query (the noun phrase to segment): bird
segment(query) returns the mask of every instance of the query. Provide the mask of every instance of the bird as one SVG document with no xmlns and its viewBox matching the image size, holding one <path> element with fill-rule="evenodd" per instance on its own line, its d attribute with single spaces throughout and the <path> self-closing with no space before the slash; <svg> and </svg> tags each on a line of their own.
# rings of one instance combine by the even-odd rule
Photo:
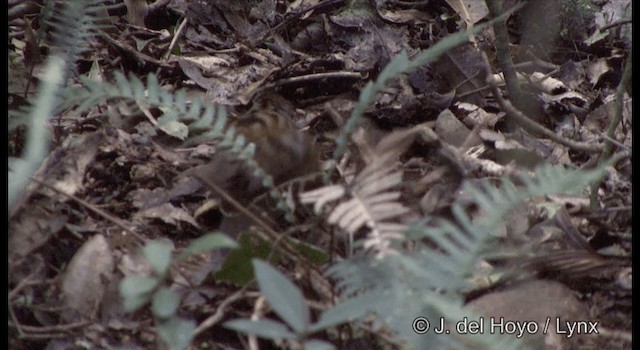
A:
<svg viewBox="0 0 640 350">
<path fill-rule="evenodd" d="M 231 124 L 239 135 L 243 135 L 247 143 L 253 143 L 255 147 L 254 159 L 264 172 L 271 176 L 275 185 L 279 184 L 298 177 L 316 172 L 320 169 L 319 156 L 311 135 L 297 129 L 292 119 L 295 114 L 295 108 L 292 103 L 280 95 L 273 93 L 266 93 L 256 98 L 251 108 L 239 118 Z M 220 149 L 214 154 L 209 162 L 195 167 L 188 170 L 188 174 L 211 183 L 227 193 L 240 203 L 244 205 L 249 203 L 257 196 L 265 192 L 266 188 L 262 184 L 262 180 L 255 176 L 245 161 L 239 159 L 228 150 Z"/>
</svg>

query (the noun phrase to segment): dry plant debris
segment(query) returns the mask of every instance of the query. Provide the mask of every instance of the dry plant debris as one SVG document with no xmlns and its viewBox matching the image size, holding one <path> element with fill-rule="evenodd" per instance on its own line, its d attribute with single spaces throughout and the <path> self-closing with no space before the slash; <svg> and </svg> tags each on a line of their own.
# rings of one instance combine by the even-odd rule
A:
<svg viewBox="0 0 640 350">
<path fill-rule="evenodd" d="M 87 15 L 103 26 L 73 54 L 58 105 L 40 128 L 48 141 L 45 158 L 27 175 L 9 209 L 9 343 L 11 348 L 279 348 L 326 347 L 343 348 L 408 348 L 413 343 L 370 317 L 341 325 L 319 326 L 340 297 L 340 284 L 324 271 L 337 262 L 366 257 L 381 264 L 390 256 L 413 253 L 412 228 L 418 221 L 427 226 L 459 217 L 452 208 L 459 204 L 475 224 L 486 217 L 462 184 L 507 177 L 515 182 L 547 164 L 573 169 L 604 168 L 604 177 L 586 192 L 535 197 L 510 212 L 492 233 L 503 249 L 495 258 L 478 260 L 470 288 L 456 291 L 469 307 L 489 317 L 544 323 L 546 316 L 597 322 L 599 334 L 527 339 L 533 349 L 631 348 L 631 163 L 632 125 L 630 1 L 531 1 L 507 19 L 509 60 L 504 60 L 492 26 L 486 26 L 465 43 L 446 51 L 435 61 L 390 78 L 356 124 L 350 118 L 364 91 L 403 52 L 411 59 L 453 33 L 475 28 L 491 19 L 493 1 L 392 1 L 338 0 L 314 1 L 134 0 L 92 0 L 102 6 Z M 9 1 L 9 135 L 10 179 L 33 151 L 34 120 L 28 112 L 47 85 L 47 59 L 60 49 L 55 33 L 75 24 L 59 22 L 63 1 Z M 294 340 L 262 340 L 222 325 L 236 318 L 296 320 L 251 284 L 251 256 L 270 261 L 296 286 L 310 328 L 288 329 L 305 336 Z M 168 302 L 131 313 L 123 302 L 123 281 L 132 276 L 150 283 L 149 291 Z M 425 236 L 417 241 L 435 251 L 448 249 L 443 243 Z M 198 241 L 226 248 L 184 252 Z M 510 60 L 518 92 L 501 68 Z M 157 316 L 162 314 L 189 322 L 169 325 Z M 87 98 L 105 85 L 104 100 Z M 508 10 L 522 1 L 504 0 L 499 5 Z M 505 268 L 515 269 L 517 276 L 500 277 Z M 171 104 L 184 106 L 184 114 L 169 110 Z M 205 117 L 197 121 L 179 119 L 189 114 Z M 601 165 L 611 155 L 617 161 Z M 204 234 L 222 232 L 228 237 Z"/>
</svg>

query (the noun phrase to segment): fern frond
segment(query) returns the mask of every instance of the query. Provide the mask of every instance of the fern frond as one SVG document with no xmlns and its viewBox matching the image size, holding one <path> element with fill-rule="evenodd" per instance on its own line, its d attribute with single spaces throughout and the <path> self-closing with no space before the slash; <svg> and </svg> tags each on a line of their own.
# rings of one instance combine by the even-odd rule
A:
<svg viewBox="0 0 640 350">
<path fill-rule="evenodd" d="M 161 88 L 155 75 L 149 73 L 146 84 L 133 75 L 128 78 L 122 73 L 116 72 L 114 83 L 97 82 L 86 78 L 82 80 L 85 85 L 83 89 L 73 91 L 72 96 L 78 105 L 77 109 L 81 111 L 106 101 L 122 102 L 138 106 L 142 111 L 151 107 L 159 109 L 163 114 L 156 119 L 156 127 L 173 136 L 184 140 L 186 145 L 191 145 L 206 141 L 218 141 L 217 146 L 234 157 L 245 162 L 252 174 L 258 178 L 274 200 L 277 207 L 284 210 L 286 220 L 293 221 L 294 216 L 283 193 L 276 188 L 272 177 L 262 169 L 253 158 L 255 153 L 255 144 L 247 143 L 244 136 L 236 131 L 235 127 L 229 126 L 226 112 L 224 108 L 207 103 L 198 98 L 189 100 L 185 91 L 181 89 L 173 93 Z"/>
<path fill-rule="evenodd" d="M 61 6 L 52 6 L 53 1 L 48 1 L 43 8 L 44 14 L 47 15 L 46 21 L 46 25 L 52 29 L 52 34 L 54 41 L 54 45 L 58 50 L 58 54 L 62 54 L 64 58 L 67 62 L 76 62 L 80 55 L 89 49 L 89 44 L 93 42 L 98 34 L 105 28 L 110 27 L 111 19 L 107 14 L 106 10 L 117 5 L 107 6 L 104 4 L 104 0 L 79 0 L 75 1 L 64 1 Z M 74 66 L 69 64 L 68 70 Z"/>
<path fill-rule="evenodd" d="M 463 184 L 463 191 L 469 193 L 484 215 L 480 220 L 472 220 L 459 203 L 452 206 L 455 221 L 429 218 L 409 226 L 405 232 L 405 237 L 413 241 L 414 251 L 387 256 L 373 264 L 365 256 L 349 259 L 332 266 L 326 273 L 337 281 L 337 285 L 345 296 L 366 293 L 378 295 L 381 302 L 371 307 L 378 316 L 378 320 L 386 325 L 415 349 L 441 347 L 457 348 L 461 345 L 453 338 L 429 333 L 418 335 L 406 330 L 406 324 L 416 317 L 424 317 L 430 320 L 437 320 L 441 317 L 450 320 L 461 320 L 464 316 L 472 318 L 472 313 L 463 306 L 463 291 L 468 285 L 477 261 L 491 255 L 495 248 L 493 234 L 508 212 L 521 203 L 534 197 L 562 193 L 572 193 L 586 188 L 604 174 L 604 167 L 590 171 L 568 170 L 555 166 L 546 166 L 536 170 L 532 176 L 522 176 L 516 180 L 502 179 L 497 187 L 487 181 L 476 183 L 468 181 Z M 474 348 L 495 348 L 495 344 L 501 343 L 500 348 L 520 349 L 522 345 L 514 338 L 497 338 L 491 335 L 482 335 L 474 339 Z M 424 237 L 436 245 L 437 249 L 424 243 Z"/>
<path fill-rule="evenodd" d="M 483 216 L 473 221 L 459 203 L 451 205 L 455 221 L 429 220 L 429 228 L 414 231 L 411 236 L 428 238 L 438 245 L 439 250 L 430 252 L 424 258 L 430 267 L 449 276 L 455 276 L 458 282 L 439 286 L 447 290 L 457 290 L 465 288 L 467 284 L 466 279 L 472 275 L 475 264 L 479 259 L 492 257 L 494 249 L 494 234 L 503 222 L 505 215 L 522 203 L 535 197 L 561 193 L 571 193 L 583 189 L 604 174 L 604 168 L 588 171 L 566 170 L 558 166 L 545 166 L 538 169 L 532 176 L 520 176 L 518 186 L 511 180 L 505 178 L 500 181 L 500 186 L 496 186 L 486 181 L 476 183 L 468 181 L 463 184 L 462 190 L 469 194 Z M 424 276 L 426 282 L 430 284 L 438 282 L 438 274 Z"/>
<path fill-rule="evenodd" d="M 395 254 L 391 246 L 393 240 L 402 239 L 405 226 L 388 221 L 395 219 L 408 212 L 408 209 L 398 202 L 401 193 L 396 188 L 402 179 L 402 173 L 393 167 L 394 153 L 390 152 L 376 159 L 364 169 L 353 181 L 352 186 L 336 185 L 328 186 L 301 194 L 301 203 L 314 203 L 314 207 L 317 213 L 327 204 L 338 201 L 348 194 L 350 198 L 336 205 L 329 215 L 328 222 L 336 225 L 347 232 L 353 238 L 359 230 L 366 226 L 368 231 L 367 238 L 364 242 L 364 247 L 382 257 L 388 254 Z"/>
<path fill-rule="evenodd" d="M 478 184 L 465 183 L 462 189 L 472 195 L 473 200 L 478 204 L 480 211 L 487 214 L 473 225 L 469 224 L 470 220 L 460 207 L 455 211 L 460 213 L 456 216 L 460 222 L 466 222 L 467 229 L 480 230 L 489 233 L 495 232 L 506 214 L 523 202 L 532 198 L 561 193 L 566 194 L 574 194 L 584 189 L 586 185 L 592 183 L 603 176 L 605 172 L 605 166 L 592 170 L 567 170 L 560 166 L 547 165 L 537 169 L 533 176 L 519 176 L 516 180 L 518 184 L 507 178 L 501 179 L 499 188 L 484 180 Z"/>
<path fill-rule="evenodd" d="M 157 127 L 162 128 L 169 123 L 178 122 L 184 123 L 189 132 L 181 138 L 185 140 L 190 133 L 200 133 L 198 139 L 190 138 L 186 144 L 193 144 L 205 138 L 210 139 L 220 139 L 226 136 L 225 131 L 227 123 L 227 117 L 224 109 L 204 102 L 198 97 L 188 101 L 185 91 L 181 89 L 174 93 L 161 88 L 155 74 L 149 74 L 145 85 L 139 78 L 132 75 L 128 78 L 120 72 L 114 74 L 115 83 L 108 83 L 96 81 L 82 77 L 83 88 L 72 90 L 67 98 L 77 104 L 77 110 L 81 112 L 101 103 L 110 101 L 123 102 L 137 106 L 142 110 L 154 107 L 163 113 L 157 120 Z M 213 129 L 209 124 L 215 121 Z"/>
<path fill-rule="evenodd" d="M 46 73 L 41 83 L 40 90 L 30 113 L 27 138 L 26 137 L 27 144 L 24 159 L 16 159 L 12 160 L 8 175 L 8 205 L 11 212 L 22 191 L 45 157 L 49 145 L 48 134 L 46 129 L 47 121 L 55 107 L 57 102 L 57 98 L 63 81 L 63 74 L 65 66 L 65 62 L 60 58 L 56 56 L 49 58 L 45 71 Z"/>
<path fill-rule="evenodd" d="M 407 53 L 403 50 L 386 65 L 375 81 L 370 81 L 363 89 L 360 94 L 359 101 L 352 112 L 344 127 L 341 128 L 341 133 L 336 140 L 336 148 L 332 157 L 332 161 L 324 179 L 325 185 L 329 183 L 336 166 L 346 151 L 348 142 L 361 120 L 366 110 L 374 101 L 377 93 L 383 90 L 386 84 L 389 80 L 400 76 L 436 60 L 442 54 L 460 44 L 467 41 L 470 36 L 480 31 L 489 26 L 494 22 L 507 18 L 521 6 L 515 6 L 500 16 L 482 24 L 478 25 L 467 31 L 462 31 L 449 35 L 432 46 L 428 49 L 421 52 L 410 61 Z"/>
<path fill-rule="evenodd" d="M 12 162 L 13 167 L 9 174 L 10 189 L 9 196 L 9 206 L 15 203 L 21 191 L 44 157 L 48 143 L 46 130 L 45 126 L 49 117 L 61 109 L 64 101 L 59 98 L 71 70 L 80 54 L 103 25 L 98 24 L 105 19 L 95 16 L 99 9 L 105 9 L 102 0 L 66 1 L 56 8 L 54 1 L 46 1 L 41 11 L 41 24 L 38 34 L 39 39 L 47 33 L 49 27 L 53 28 L 52 33 L 56 50 L 49 58 L 46 66 L 45 75 L 37 97 L 32 106 L 11 112 L 12 120 L 28 121 L 29 125 L 25 159 Z"/>
<path fill-rule="evenodd" d="M 49 33 L 49 27 L 48 23 L 51 21 L 52 15 L 54 12 L 54 5 L 55 5 L 53 0 L 48 0 L 43 3 L 38 17 L 40 24 L 36 33 L 37 44 L 40 45 L 46 38 L 47 33 Z"/>
</svg>

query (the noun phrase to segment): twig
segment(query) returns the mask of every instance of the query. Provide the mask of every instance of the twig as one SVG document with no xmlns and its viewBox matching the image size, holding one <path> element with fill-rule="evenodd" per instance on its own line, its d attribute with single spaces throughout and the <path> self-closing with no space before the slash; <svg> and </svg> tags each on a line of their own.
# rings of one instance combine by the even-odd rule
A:
<svg viewBox="0 0 640 350">
<path fill-rule="evenodd" d="M 128 52 L 135 56 L 139 60 L 144 62 L 147 61 L 157 65 L 163 68 L 173 68 L 174 64 L 162 61 L 150 56 L 138 51 L 129 45 L 124 43 L 122 43 L 117 40 L 112 38 L 108 35 L 101 36 L 107 40 L 107 41 L 123 50 Z"/>
<path fill-rule="evenodd" d="M 629 54 L 621 80 L 616 90 L 614 102 L 614 113 L 605 133 L 610 139 L 614 139 L 615 130 L 622 119 L 622 116 L 624 104 L 624 92 L 631 79 L 632 73 L 632 55 Z M 612 142 L 606 142 L 603 150 L 601 159 L 605 159 L 611 154 Z"/>
<path fill-rule="evenodd" d="M 21 280 L 8 294 L 8 302 L 12 301 L 17 296 L 20 291 L 28 286 L 33 285 L 37 285 L 41 283 L 40 281 L 31 280 L 33 276 L 40 272 L 42 265 L 38 265 L 39 267 L 33 271 L 26 277 Z M 43 259 L 39 255 L 34 259 Z M 32 264 L 35 262 L 31 261 L 30 263 Z"/>
<path fill-rule="evenodd" d="M 174 47 L 177 42 L 177 41 L 181 36 L 182 32 L 186 26 L 188 19 L 186 16 L 181 23 L 176 31 L 172 40 L 165 55 L 164 59 L 165 61 L 169 58 Z"/>
<path fill-rule="evenodd" d="M 317 73 L 299 76 L 282 79 L 278 81 L 271 84 L 266 85 L 263 89 L 268 89 L 286 85 L 300 83 L 310 81 L 318 80 L 339 78 L 352 79 L 361 79 L 363 78 L 361 74 L 356 72 L 339 71 L 337 72 Z"/>
<path fill-rule="evenodd" d="M 608 141 L 614 145 L 624 150 L 631 151 L 631 149 L 627 146 L 613 138 L 603 132 L 601 132 L 600 135 L 602 138 Z"/>
<path fill-rule="evenodd" d="M 242 214 L 253 221 L 265 230 L 264 232 L 257 230 L 253 231 L 263 240 L 273 242 L 273 248 L 281 251 L 286 256 L 298 263 L 307 271 L 309 279 L 313 282 L 317 293 L 331 301 L 332 296 L 332 287 L 328 280 L 309 263 L 287 239 L 281 239 L 282 235 L 278 233 L 262 220 L 254 214 L 223 190 L 207 179 L 199 174 L 194 174 L 202 183 L 215 191 L 219 195 L 237 209 Z"/>
<path fill-rule="evenodd" d="M 36 333 L 55 332 L 66 332 L 74 330 L 80 328 L 85 327 L 91 323 L 87 321 L 80 321 L 80 322 L 58 325 L 38 327 L 34 326 L 21 325 L 20 327 L 24 330 L 28 332 Z M 8 326 L 13 326 L 10 322 Z"/>
<path fill-rule="evenodd" d="M 389 3 L 399 6 L 408 7 L 410 8 L 415 7 L 423 7 L 428 5 L 431 1 L 431 0 L 410 1 L 393 0 L 389 0 Z"/>
<path fill-rule="evenodd" d="M 265 314 L 269 311 L 269 306 L 266 301 L 266 300 L 263 296 L 259 296 L 261 297 L 257 298 L 254 304 L 254 309 L 250 319 L 253 321 L 258 321 L 263 318 Z M 248 342 L 250 350 L 259 350 L 258 340 L 255 334 L 248 334 Z"/>
<path fill-rule="evenodd" d="M 522 93 L 520 89 L 518 81 L 509 49 L 509 37 L 505 21 L 498 21 L 493 24 L 493 27 L 495 35 L 496 57 L 500 68 L 503 73 L 509 96 L 515 106 L 520 106 L 522 99 Z M 496 18 L 503 14 L 502 5 L 496 0 L 487 0 L 485 1 L 492 18 Z"/>
<path fill-rule="evenodd" d="M 631 18 L 626 20 L 621 20 L 614 22 L 599 29 L 599 31 L 600 33 L 605 32 L 604 31 L 615 27 L 620 26 L 627 24 L 631 24 L 632 22 Z"/>
<path fill-rule="evenodd" d="M 24 332 L 16 316 L 15 317 L 15 313 L 11 304 L 9 304 L 8 307 L 9 315 L 11 319 L 14 323 L 14 325 L 16 328 L 20 337 L 22 337 L 24 336 Z M 11 325 L 11 321 L 10 320 L 9 325 Z"/>
<path fill-rule="evenodd" d="M 56 339 L 67 338 L 70 336 L 67 334 L 60 333 L 58 334 L 25 334 L 20 336 L 21 339 L 38 340 L 45 340 Z"/>
<path fill-rule="evenodd" d="M 113 223 L 120 228 L 135 237 L 139 239 L 143 244 L 147 240 L 139 234 L 128 227 L 119 219 L 95 206 L 75 196 L 76 195 L 69 194 L 63 191 L 36 178 L 32 178 L 32 182 L 33 181 L 50 189 L 57 193 L 62 195 L 79 203 L 103 218 Z"/>
<path fill-rule="evenodd" d="M 210 316 L 202 322 L 200 324 L 196 329 L 193 334 L 194 338 L 195 337 L 201 334 L 206 330 L 214 326 L 221 321 L 225 314 L 228 307 L 233 303 L 239 300 L 244 297 L 248 288 L 249 284 L 248 284 L 236 292 L 232 294 L 223 300 L 219 305 L 213 315 Z"/>
<path fill-rule="evenodd" d="M 156 12 L 162 10 L 167 7 L 167 5 L 172 1 L 170 0 L 159 0 L 153 3 L 148 6 L 148 13 L 151 14 L 154 12 Z"/>
<path fill-rule="evenodd" d="M 521 126 L 541 134 L 551 140 L 577 151 L 592 153 L 601 153 L 604 147 L 602 144 L 592 144 L 583 142 L 579 142 L 567 139 L 553 132 L 542 125 L 536 122 L 514 107 L 509 101 L 504 99 L 499 90 L 496 82 L 490 74 L 488 74 L 488 60 L 485 55 L 485 59 L 487 66 L 487 81 L 497 102 L 508 116 L 513 119 Z"/>
<path fill-rule="evenodd" d="M 614 136 L 615 130 L 622 119 L 622 116 L 624 104 L 624 92 L 631 79 L 632 67 L 632 55 L 630 54 L 627 59 L 622 77 L 616 90 L 614 102 L 614 113 L 608 126 L 606 132 L 606 141 L 598 162 L 601 166 L 607 159 L 612 151 L 612 145 L 614 144 L 611 140 L 615 139 Z M 597 199 L 597 193 L 602 181 L 598 181 L 592 185 L 590 197 L 590 207 L 592 210 L 596 210 L 598 206 Z"/>
<path fill-rule="evenodd" d="M 265 231 L 256 231 L 260 238 L 266 241 L 277 241 L 280 236 L 280 234 L 273 229 L 264 221 L 245 207 L 229 194 L 200 174 L 194 174 L 195 177 L 205 185 L 215 191 L 220 196 L 231 204 L 236 209 L 263 229 Z M 295 250 L 288 242 L 284 241 L 283 243 L 284 249 L 283 254 L 290 250 L 289 253 L 298 254 Z"/>
<path fill-rule="evenodd" d="M 536 56 L 534 52 L 531 51 L 533 50 L 528 49 L 526 53 L 527 57 L 530 57 L 532 60 L 534 65 L 540 68 L 543 68 L 548 70 L 549 71 L 558 71 L 560 68 L 560 66 L 543 60 Z M 513 66 L 517 68 L 519 67 L 517 64 Z"/>
<path fill-rule="evenodd" d="M 84 321 L 73 323 L 58 325 L 39 327 L 24 325 L 19 323 L 11 307 L 9 307 L 10 316 L 14 323 L 8 322 L 8 327 L 14 327 L 18 330 L 20 338 L 25 339 L 43 339 L 62 338 L 68 335 L 64 334 L 76 329 L 84 327 L 90 324 L 88 321 Z"/>
<path fill-rule="evenodd" d="M 290 17 L 286 19 L 267 31 L 258 38 L 257 44 L 267 39 L 272 35 L 277 32 L 284 29 L 286 25 L 298 18 L 311 11 L 324 7 L 332 6 L 332 5 L 344 2 L 346 0 L 326 0 L 297 11 L 299 12 L 293 13 Z"/>
<path fill-rule="evenodd" d="M 272 248 L 278 250 L 306 270 L 309 279 L 313 282 L 315 282 L 316 292 L 321 295 L 331 300 L 331 284 L 315 267 L 311 265 L 291 242 L 287 239 L 283 239 L 285 235 L 277 232 L 261 219 L 236 200 L 225 191 L 210 181 L 202 175 L 197 173 L 193 175 L 205 185 L 207 186 L 228 202 L 241 213 L 261 227 L 265 231 L 257 230 L 252 231 L 264 240 L 272 243 Z"/>
</svg>

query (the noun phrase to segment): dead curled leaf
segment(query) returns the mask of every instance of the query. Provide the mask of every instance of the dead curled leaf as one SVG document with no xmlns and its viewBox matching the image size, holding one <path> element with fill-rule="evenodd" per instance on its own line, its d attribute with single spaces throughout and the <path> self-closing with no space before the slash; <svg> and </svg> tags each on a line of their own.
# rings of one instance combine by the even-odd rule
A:
<svg viewBox="0 0 640 350">
<path fill-rule="evenodd" d="M 69 312 L 48 311 L 55 321 L 74 322 L 80 316 L 101 316 L 77 332 L 64 334 L 64 343 L 35 344 L 53 349 L 78 345 L 147 348 L 156 330 L 147 312 L 124 316 L 113 272 L 116 263 L 120 274 L 150 276 L 152 268 L 137 252 L 132 234 L 114 231 L 113 217 L 128 227 L 143 227 L 141 237 L 168 235 L 182 248 L 192 235 L 172 235 L 176 231 L 198 234 L 202 226 L 236 235 L 250 229 L 246 216 L 221 217 L 225 207 L 212 201 L 202 202 L 210 193 L 187 170 L 206 163 L 223 149 L 212 142 L 190 150 L 176 140 L 194 135 L 183 123 L 172 121 L 172 107 L 144 102 L 153 89 L 139 89 L 136 104 L 116 98 L 90 106 L 85 115 L 68 108 L 50 122 L 63 146 L 49 154 L 40 179 L 107 212 L 98 217 L 85 206 L 38 187 L 27 192 L 26 204 L 10 219 L 9 232 L 10 302 L 18 320 L 9 320 L 11 328 L 28 319 L 30 326 L 50 326 L 40 307 L 61 299 Z M 331 162 L 336 131 L 343 129 L 368 80 L 374 80 L 402 49 L 412 58 L 448 34 L 476 25 L 487 16 L 482 0 L 446 0 L 439 7 L 428 1 L 252 0 L 213 0 L 201 1 L 159 0 L 140 13 L 130 6 L 126 9 L 138 26 L 131 26 L 124 17 L 113 19 L 118 26 L 109 30 L 108 40 L 91 43 L 90 61 L 80 65 L 69 81 L 75 87 L 78 77 L 96 78 L 83 67 L 100 72 L 101 84 L 110 84 L 112 74 L 122 69 L 141 78 L 152 70 L 162 90 L 177 98 L 176 90 L 184 88 L 184 105 L 193 107 L 195 100 L 227 106 L 232 119 L 258 103 L 256 97 L 271 89 L 293 103 L 292 122 L 316 139 L 322 161 Z M 314 191 L 313 184 L 297 182 L 286 188 L 287 204 L 296 203 L 298 226 L 273 217 L 273 225 L 295 239 L 318 241 L 320 249 L 340 255 L 342 251 L 322 241 L 332 233 L 351 232 L 379 257 L 415 248 L 413 242 L 404 243 L 405 224 L 430 216 L 448 215 L 452 205 L 469 203 L 469 193 L 460 190 L 461 182 L 525 175 L 537 164 L 558 163 L 570 168 L 584 166 L 587 155 L 536 135 L 510 132 L 501 109 L 491 98 L 479 70 L 485 66 L 480 49 L 471 42 L 447 51 L 436 61 L 389 81 L 365 111 L 365 121 L 355 130 L 347 156 L 334 160 L 340 170 L 327 186 Z M 620 70 L 629 50 L 614 38 L 632 26 L 626 22 L 610 28 L 603 27 L 628 18 L 631 0 L 605 0 L 597 37 L 618 50 L 613 53 L 581 47 L 583 58 L 571 47 L 554 46 L 551 31 L 534 32 L 519 23 L 513 32 L 518 64 L 533 63 L 534 69 L 518 66 L 521 82 L 536 95 L 536 109 L 551 106 L 546 115 L 558 132 L 569 132 L 565 137 L 591 143 L 603 143 L 603 134 L 615 114 L 614 92 Z M 583 219 L 592 244 L 603 240 L 589 230 L 607 227 L 606 239 L 619 255 L 630 254 L 630 159 L 608 170 L 598 192 L 603 217 L 587 216 L 588 197 L 548 197 L 543 200 L 571 208 L 572 219 Z M 197 320 L 210 320 L 213 312 L 242 313 L 242 304 L 231 303 L 231 290 L 209 278 L 225 257 L 217 251 L 171 267 L 173 287 L 184 287 L 180 313 Z M 530 322 L 544 315 L 570 314 L 563 306 L 575 306 L 576 292 L 547 284 L 511 285 L 485 292 L 484 314 Z M 631 335 L 626 307 L 631 299 L 629 278 L 618 282 L 630 292 L 612 291 L 589 280 L 581 285 L 591 290 L 579 298 L 616 332 Z M 12 77 L 28 76 L 24 70 L 39 52 L 33 34 L 42 29 L 35 9 L 9 26 Z M 515 209 L 493 233 L 502 241 L 521 234 L 534 222 L 525 210 Z M 305 294 L 310 303 L 323 303 L 333 297 L 325 280 L 295 271 L 295 282 L 318 292 Z M 631 147 L 631 102 L 625 100 L 621 123 L 613 134 L 617 148 Z M 76 236 L 88 241 L 74 254 L 63 257 L 59 283 L 53 285 L 46 280 L 61 269 L 49 255 L 77 241 Z M 545 230 L 532 247 L 556 246 L 556 232 Z M 201 340 L 229 346 L 226 336 L 211 331 Z M 14 99 L 22 95 L 26 84 L 21 80 L 11 90 Z M 551 12 L 538 16 L 521 16 L 523 21 L 556 18 Z M 559 255 L 553 268 L 566 269 L 568 260 Z M 338 112 L 327 117 L 319 104 L 330 105 Z M 300 186 L 301 202 L 313 204 L 316 214 L 295 200 Z M 230 169 L 226 161 L 213 168 L 219 173 Z M 527 40 L 536 45 L 541 38 L 541 48 L 524 49 Z M 146 1 L 126 0 L 127 4 L 146 7 Z M 523 50 L 541 57 L 530 63 Z M 380 342 L 373 337 L 362 346 L 374 347 Z M 504 0 L 503 8 L 510 8 L 518 0 Z M 160 14 L 171 17 L 168 25 L 161 23 Z M 490 48 L 496 37 L 485 31 Z M 264 164 L 280 160 L 269 155 Z M 472 146 L 476 131 L 481 141 Z M 375 163 L 386 157 L 385 167 Z M 112 308 L 105 313 L 110 297 Z"/>
<path fill-rule="evenodd" d="M 134 219 L 158 219 L 165 223 L 176 226 L 181 222 L 186 222 L 197 228 L 199 228 L 198 224 L 191 215 L 187 213 L 184 209 L 176 207 L 169 203 L 164 203 L 162 205 L 146 209 L 139 212 L 134 215 Z"/>
<path fill-rule="evenodd" d="M 207 96 L 214 103 L 224 105 L 231 105 L 246 104 L 256 92 L 257 84 L 261 84 L 274 73 L 278 69 L 272 61 L 277 60 L 276 58 L 269 56 L 259 55 L 255 64 L 249 65 L 240 65 L 236 57 L 229 56 L 224 58 L 216 57 L 180 57 L 176 59 L 184 73 L 198 85 L 207 91 Z M 245 99 L 240 99 L 241 95 Z"/>
<path fill-rule="evenodd" d="M 77 312 L 78 314 L 86 317 L 95 314 L 99 305 L 103 298 L 106 290 L 104 283 L 108 283 L 113 277 L 114 261 L 112 252 L 107 241 L 103 235 L 98 234 L 90 239 L 79 249 L 71 260 L 64 273 L 61 284 L 61 289 L 64 296 L 65 306 Z"/>
</svg>

